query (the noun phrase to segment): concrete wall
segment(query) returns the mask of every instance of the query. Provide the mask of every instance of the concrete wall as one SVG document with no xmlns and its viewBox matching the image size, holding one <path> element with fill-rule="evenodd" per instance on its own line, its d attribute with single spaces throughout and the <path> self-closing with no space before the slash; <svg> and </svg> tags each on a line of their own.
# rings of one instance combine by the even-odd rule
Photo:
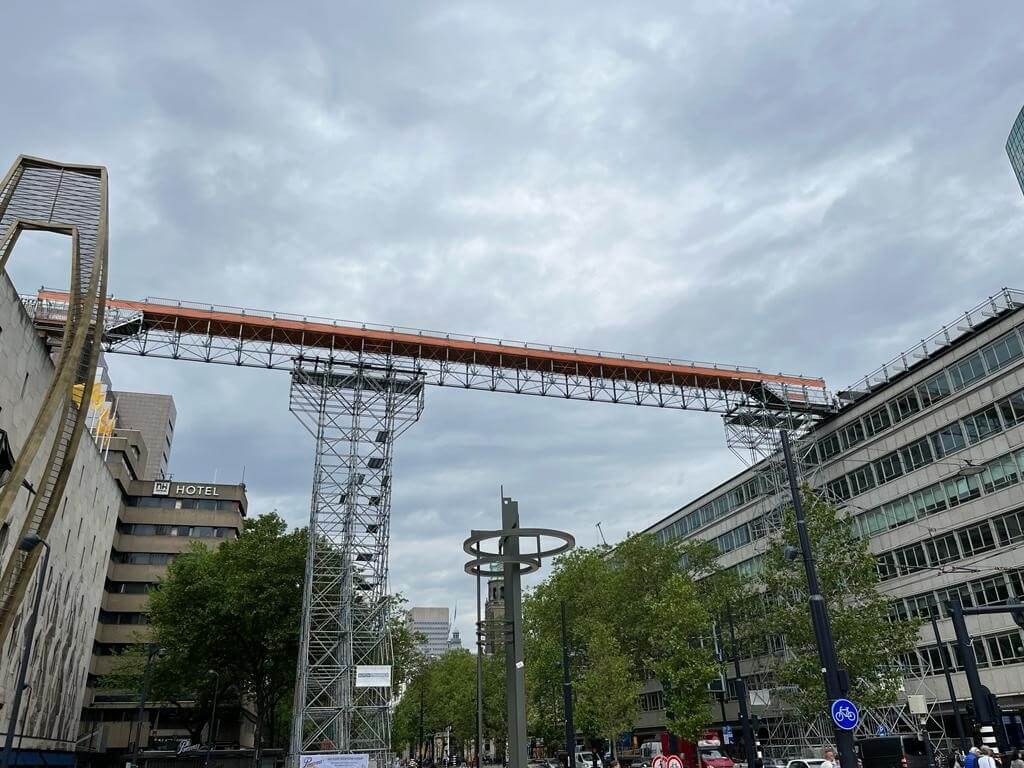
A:
<svg viewBox="0 0 1024 768">
<path fill-rule="evenodd" d="M 140 432 L 148 450 L 148 454 L 143 479 L 156 479 L 167 475 L 168 466 L 176 417 L 176 411 L 173 399 L 170 395 L 116 391 L 111 393 L 115 401 L 117 420 L 120 427 Z"/>
<path fill-rule="evenodd" d="M 78 729 L 94 634 L 121 495 L 93 440 L 86 434 L 79 447 L 58 516 L 47 537 L 51 553 L 28 679 L 32 694 L 25 697 L 16 731 L 25 732 L 24 749 L 72 750 Z M 8 432 L 16 456 L 24 443 L 53 372 L 52 363 L 8 277 L 0 273 L 0 426 Z M 24 620 L 38 586 L 38 579 L 33 581 L 10 633 L 0 646 L 0 727 L 7 728 L 16 672 L 21 657 Z M 4 567 L 11 556 L 28 508 L 29 492 L 21 490 L 12 518 L 0 524 L 0 562 Z M 29 480 L 37 486 L 52 434 L 29 473 Z"/>
</svg>

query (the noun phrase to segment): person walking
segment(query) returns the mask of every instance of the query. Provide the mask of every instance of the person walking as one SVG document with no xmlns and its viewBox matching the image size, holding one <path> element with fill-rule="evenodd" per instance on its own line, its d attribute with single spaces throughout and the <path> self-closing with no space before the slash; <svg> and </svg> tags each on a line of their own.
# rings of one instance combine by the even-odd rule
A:
<svg viewBox="0 0 1024 768">
<path fill-rule="evenodd" d="M 979 751 L 977 747 L 972 747 L 965 756 L 963 764 L 963 768 L 978 768 Z"/>
<path fill-rule="evenodd" d="M 993 756 L 992 750 L 988 747 L 982 747 L 981 756 L 978 761 L 978 768 L 997 768 L 997 764 Z"/>
<path fill-rule="evenodd" d="M 1010 765 L 1010 768 L 1024 768 L 1024 755 L 1021 751 L 1017 751 L 1014 755 L 1013 759 Z"/>
<path fill-rule="evenodd" d="M 823 761 L 820 766 L 820 768 L 836 768 L 835 763 L 835 752 L 830 748 L 823 751 Z"/>
</svg>

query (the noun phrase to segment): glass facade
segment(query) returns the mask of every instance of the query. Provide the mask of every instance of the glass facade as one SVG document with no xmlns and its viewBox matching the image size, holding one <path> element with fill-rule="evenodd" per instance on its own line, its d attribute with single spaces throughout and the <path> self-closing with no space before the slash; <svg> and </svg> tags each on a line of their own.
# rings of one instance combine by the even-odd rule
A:
<svg viewBox="0 0 1024 768">
<path fill-rule="evenodd" d="M 1019 184 L 1024 193 L 1024 108 L 1022 108 L 1015 121 L 1009 134 L 1006 147 L 1008 157 Z"/>
</svg>

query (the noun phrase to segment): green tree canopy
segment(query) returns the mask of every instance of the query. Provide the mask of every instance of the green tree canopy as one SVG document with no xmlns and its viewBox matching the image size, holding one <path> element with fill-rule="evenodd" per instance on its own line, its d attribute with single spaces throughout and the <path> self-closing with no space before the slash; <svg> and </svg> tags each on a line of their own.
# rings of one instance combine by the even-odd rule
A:
<svg viewBox="0 0 1024 768">
<path fill-rule="evenodd" d="M 849 674 L 852 697 L 865 707 L 883 706 L 895 700 L 903 679 L 896 662 L 900 654 L 911 652 L 917 643 L 919 619 L 889 621 L 889 601 L 878 591 L 879 577 L 866 539 L 855 537 L 848 519 L 840 515 L 835 507 L 805 486 L 801 496 L 821 591 L 827 605 L 839 663 Z M 768 550 L 761 580 L 764 591 L 764 610 L 758 620 L 767 631 L 785 637 L 786 654 L 778 668 L 779 682 L 791 688 L 784 698 L 808 718 L 826 711 L 827 703 L 809 610 L 807 582 L 801 558 L 790 560 L 785 555 L 785 546 L 800 548 L 792 506 L 784 512 L 781 536 L 774 540 Z"/>
<path fill-rule="evenodd" d="M 712 622 L 726 602 L 737 597 L 738 582 L 718 567 L 709 545 L 665 543 L 648 534 L 628 538 L 615 548 L 578 549 L 558 559 L 550 576 L 525 598 L 526 657 L 532 733 L 543 731 L 547 737 L 560 740 L 561 694 L 560 612 L 563 601 L 567 606 L 572 675 L 576 696 L 576 727 L 588 736 L 612 738 L 633 725 L 644 674 L 653 674 L 663 683 L 670 728 L 679 735 L 695 737 L 708 720 L 708 686 L 718 669 L 710 644 L 701 641 L 712 636 Z"/>
</svg>

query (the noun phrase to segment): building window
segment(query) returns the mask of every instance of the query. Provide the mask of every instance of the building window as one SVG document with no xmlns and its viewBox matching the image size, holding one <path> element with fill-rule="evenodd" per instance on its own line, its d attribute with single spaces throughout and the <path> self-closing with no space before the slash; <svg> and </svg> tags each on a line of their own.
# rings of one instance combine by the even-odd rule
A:
<svg viewBox="0 0 1024 768">
<path fill-rule="evenodd" d="M 991 435 L 1003 431 L 996 406 L 994 404 L 979 412 L 972 414 L 964 419 L 964 425 L 967 436 L 971 443 L 976 443 Z"/>
<path fill-rule="evenodd" d="M 935 456 L 939 457 L 956 452 L 966 447 L 966 442 L 959 422 L 955 422 L 935 432 L 930 435 Z"/>
<path fill-rule="evenodd" d="M 904 447 L 900 451 L 904 466 L 907 472 L 909 472 L 926 465 L 932 462 L 933 458 L 931 449 L 926 437 Z"/>
<path fill-rule="evenodd" d="M 982 483 L 986 493 L 990 493 L 1017 483 L 1019 479 L 1016 462 L 1012 455 L 1007 455 L 988 463 L 985 472 L 982 476 Z"/>
<path fill-rule="evenodd" d="M 1003 420 L 1008 428 L 1024 421 L 1024 391 L 1019 391 L 1006 398 L 1001 399 L 997 404 Z"/>
<path fill-rule="evenodd" d="M 994 372 L 1008 363 L 1021 357 L 1022 353 L 1021 344 L 1016 331 L 1012 331 L 981 350 L 989 371 Z"/>
<path fill-rule="evenodd" d="M 863 426 L 861 422 L 857 420 L 844 427 L 840 432 L 843 441 L 847 448 L 853 447 L 861 442 L 865 439 L 865 434 Z"/>
<path fill-rule="evenodd" d="M 975 604 L 981 606 L 1000 604 L 1006 602 L 1009 598 L 1009 589 L 1001 575 L 984 579 L 971 583 Z"/>
<path fill-rule="evenodd" d="M 842 476 L 828 483 L 826 487 L 827 492 L 833 497 L 842 500 L 850 499 L 850 491 L 848 482 L 846 477 Z"/>
<path fill-rule="evenodd" d="M 987 638 L 985 643 L 988 654 L 988 661 L 991 666 L 1000 666 L 1019 663 L 1024 660 L 1024 640 L 1018 630 L 1005 633 Z"/>
<path fill-rule="evenodd" d="M 921 408 L 916 392 L 913 390 L 909 390 L 893 399 L 890 404 L 893 418 L 896 422 L 901 421 L 918 412 Z"/>
<path fill-rule="evenodd" d="M 868 414 L 864 419 L 867 433 L 872 436 L 888 428 L 892 422 L 887 408 L 884 404 Z"/>
<path fill-rule="evenodd" d="M 990 550 L 996 547 L 991 527 L 985 522 L 957 531 L 961 547 L 965 558 Z"/>
<path fill-rule="evenodd" d="M 946 495 L 947 501 L 950 507 L 955 507 L 962 503 L 978 498 L 981 494 L 980 484 L 976 476 L 968 476 L 970 477 L 954 478 L 943 481 L 943 489 Z"/>
<path fill-rule="evenodd" d="M 994 523 L 996 531 L 1000 544 L 1004 546 L 1024 540 L 1024 512 L 1017 511 L 1012 513 L 995 518 Z"/>
<path fill-rule="evenodd" d="M 872 470 L 871 465 L 866 465 L 853 471 L 848 474 L 852 495 L 857 495 L 865 492 L 875 487 L 875 479 Z"/>
<path fill-rule="evenodd" d="M 939 401 L 949 395 L 952 391 L 945 371 L 941 371 L 921 384 L 916 388 L 922 407 L 926 407 Z"/>
<path fill-rule="evenodd" d="M 948 369 L 954 392 L 965 388 L 985 375 L 985 369 L 980 352 L 975 352 L 966 358 L 951 366 Z"/>
<path fill-rule="evenodd" d="M 948 503 L 940 485 L 936 484 L 925 488 L 912 494 L 911 498 L 915 508 L 920 517 L 925 517 L 948 508 Z"/>
<path fill-rule="evenodd" d="M 875 469 L 879 479 L 879 483 L 886 483 L 903 475 L 903 470 L 898 452 L 894 451 L 879 459 L 874 462 Z"/>
<path fill-rule="evenodd" d="M 940 565 L 958 560 L 962 557 L 958 547 L 957 538 L 954 531 L 947 534 L 937 537 L 926 542 L 926 546 L 930 560 L 933 565 Z"/>
<path fill-rule="evenodd" d="M 843 449 L 838 433 L 834 432 L 821 439 L 818 443 L 818 453 L 821 461 L 824 462 L 839 454 Z"/>
<path fill-rule="evenodd" d="M 905 575 L 917 572 L 928 567 L 927 558 L 925 554 L 924 547 L 920 543 L 897 549 L 895 555 L 896 564 L 901 574 Z"/>
</svg>

